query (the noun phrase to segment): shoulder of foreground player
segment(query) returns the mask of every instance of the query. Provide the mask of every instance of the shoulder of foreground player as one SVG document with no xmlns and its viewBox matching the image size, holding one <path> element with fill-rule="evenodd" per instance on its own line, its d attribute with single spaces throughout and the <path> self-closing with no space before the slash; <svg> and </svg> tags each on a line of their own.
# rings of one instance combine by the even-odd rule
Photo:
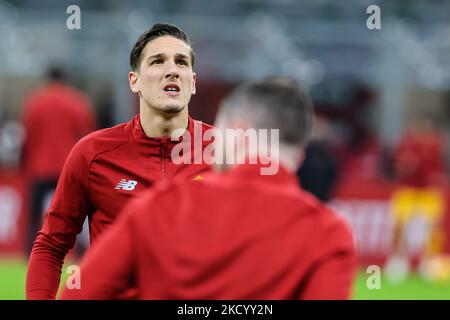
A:
<svg viewBox="0 0 450 320">
<path fill-rule="evenodd" d="M 154 222 L 157 216 L 164 216 L 168 218 L 173 214 L 177 212 L 181 205 L 186 201 L 190 201 L 189 193 L 184 185 L 184 182 L 178 181 L 178 182 L 166 180 L 158 182 L 149 189 L 143 192 L 137 197 L 131 200 L 125 207 L 121 216 L 127 215 L 129 220 L 135 222 L 134 226 L 138 229 L 142 226 L 148 226 L 147 222 L 151 221 Z"/>
<path fill-rule="evenodd" d="M 138 198 L 137 200 L 133 200 L 136 206 L 144 207 L 155 206 L 165 212 L 167 208 L 179 208 L 182 204 L 191 203 L 197 197 L 212 191 L 210 186 L 206 184 L 204 180 L 190 181 L 192 180 L 166 180 L 164 181 L 159 181 L 148 190 L 143 192 Z"/>
<path fill-rule="evenodd" d="M 322 232 L 322 234 L 326 234 L 331 232 L 339 234 L 352 236 L 353 232 L 350 224 L 345 217 L 333 210 L 309 192 L 300 189 L 296 195 L 299 202 L 304 206 L 311 210 L 307 210 L 312 213 L 317 222 L 317 226 Z"/>
<path fill-rule="evenodd" d="M 320 230 L 320 234 L 325 238 L 329 240 L 328 242 L 334 246 L 339 244 L 345 246 L 354 246 L 354 233 L 351 225 L 349 221 L 343 216 L 328 207 L 323 203 L 321 207 L 318 211 L 317 217 L 318 221 L 318 227 Z"/>
</svg>

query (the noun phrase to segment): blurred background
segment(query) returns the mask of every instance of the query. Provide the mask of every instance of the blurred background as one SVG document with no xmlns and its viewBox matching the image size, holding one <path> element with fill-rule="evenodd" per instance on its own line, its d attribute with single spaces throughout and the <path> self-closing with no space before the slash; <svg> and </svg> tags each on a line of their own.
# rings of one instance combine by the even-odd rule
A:
<svg viewBox="0 0 450 320">
<path fill-rule="evenodd" d="M 78 117 L 80 137 L 90 131 L 127 121 L 138 111 L 138 102 L 129 89 L 127 77 L 130 49 L 141 33 L 157 22 L 169 22 L 181 27 L 189 36 L 196 54 L 197 94 L 192 98 L 189 109 L 194 118 L 213 124 L 219 100 L 241 81 L 277 74 L 295 77 L 313 97 L 317 121 L 304 165 L 298 171 L 299 183 L 349 220 L 355 232 L 361 270 L 355 283 L 353 299 L 450 299 L 450 185 L 449 180 L 450 132 L 450 0 L 421 1 L 241 0 L 212 1 L 198 0 L 64 1 L 0 0 L 0 299 L 23 299 L 26 270 L 30 241 L 34 236 L 33 225 L 39 224 L 30 212 L 36 210 L 34 178 L 49 174 L 48 184 L 39 188 L 44 205 L 37 209 L 43 212 L 51 197 L 52 190 L 62 160 L 73 145 L 64 141 L 65 117 Z M 380 7 L 381 29 L 369 29 L 366 23 L 371 14 L 365 11 L 373 3 Z M 72 12 L 66 10 L 74 3 L 80 8 L 80 29 L 69 29 Z M 89 241 L 82 234 L 67 263 L 76 261 Z M 369 264 L 381 267 L 381 282 L 374 286 L 366 268 Z M 49 98 L 65 106 L 53 110 L 43 107 Z M 43 117 L 49 119 L 46 125 L 35 125 Z"/>
</svg>

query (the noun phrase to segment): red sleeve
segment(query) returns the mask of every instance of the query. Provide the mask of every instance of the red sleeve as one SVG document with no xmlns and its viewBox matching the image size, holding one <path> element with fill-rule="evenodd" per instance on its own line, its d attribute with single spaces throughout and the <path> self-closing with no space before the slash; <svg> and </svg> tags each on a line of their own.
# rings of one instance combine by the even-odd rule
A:
<svg viewBox="0 0 450 320">
<path fill-rule="evenodd" d="M 122 298 L 125 291 L 133 286 L 133 274 L 135 264 L 134 249 L 136 245 L 132 239 L 135 232 L 132 223 L 131 210 L 126 211 L 120 215 L 116 223 L 111 226 L 87 252 L 81 263 L 79 276 L 80 286 L 71 288 L 65 287 L 61 296 L 62 300 L 91 300 L 117 299 Z"/>
<path fill-rule="evenodd" d="M 69 154 L 63 169 L 51 204 L 45 216 L 44 223 L 34 243 L 28 265 L 26 284 L 26 299 L 55 299 L 59 284 L 63 262 L 68 251 L 74 246 L 77 234 L 81 232 L 83 223 L 88 213 L 93 211 L 87 194 L 88 184 L 89 164 L 83 148 L 84 143 L 80 141 Z"/>
<path fill-rule="evenodd" d="M 352 232 L 343 220 L 337 220 L 331 228 L 326 228 L 321 237 L 317 240 L 322 250 L 317 260 L 311 268 L 311 272 L 301 293 L 300 299 L 313 300 L 342 300 L 351 298 L 353 282 L 355 275 L 357 265 L 355 247 Z"/>
</svg>

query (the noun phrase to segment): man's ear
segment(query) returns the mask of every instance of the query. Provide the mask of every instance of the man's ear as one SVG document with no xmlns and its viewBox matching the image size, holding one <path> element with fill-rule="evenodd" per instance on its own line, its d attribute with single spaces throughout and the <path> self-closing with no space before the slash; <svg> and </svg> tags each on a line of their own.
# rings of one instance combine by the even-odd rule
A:
<svg viewBox="0 0 450 320">
<path fill-rule="evenodd" d="M 196 94 L 196 74 L 197 73 L 193 72 L 193 80 L 191 94 L 194 95 Z"/>
<path fill-rule="evenodd" d="M 139 75 L 138 73 L 134 71 L 130 71 L 128 74 L 128 78 L 131 91 L 135 93 L 137 93 L 140 91 L 139 86 Z"/>
</svg>

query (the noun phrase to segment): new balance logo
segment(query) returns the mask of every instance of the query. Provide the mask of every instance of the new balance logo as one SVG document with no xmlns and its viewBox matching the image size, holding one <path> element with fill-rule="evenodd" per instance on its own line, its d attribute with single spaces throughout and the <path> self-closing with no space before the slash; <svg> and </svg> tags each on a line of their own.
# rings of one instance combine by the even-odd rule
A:
<svg viewBox="0 0 450 320">
<path fill-rule="evenodd" d="M 129 191 L 134 190 L 137 184 L 137 181 L 131 180 L 121 179 L 119 183 L 115 186 L 115 189 L 120 189 Z"/>
</svg>

